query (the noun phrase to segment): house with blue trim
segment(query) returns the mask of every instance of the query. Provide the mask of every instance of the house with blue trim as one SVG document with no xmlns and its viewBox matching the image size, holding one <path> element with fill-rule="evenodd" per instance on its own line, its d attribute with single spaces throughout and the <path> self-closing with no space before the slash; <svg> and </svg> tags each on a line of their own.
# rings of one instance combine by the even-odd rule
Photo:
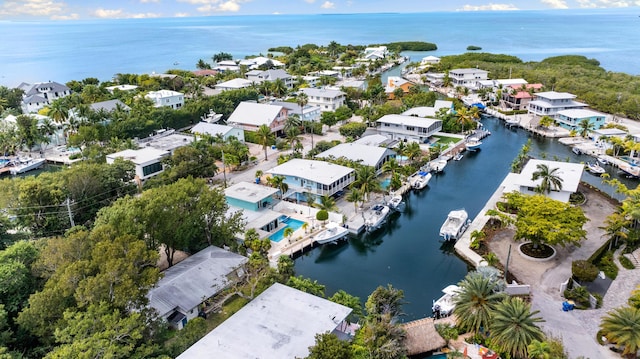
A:
<svg viewBox="0 0 640 359">
<path fill-rule="evenodd" d="M 569 130 L 578 130 L 580 126 L 579 125 L 583 120 L 587 120 L 593 125 L 592 129 L 595 130 L 599 129 L 605 125 L 606 118 L 605 114 L 587 109 L 570 109 L 568 110 L 563 110 L 558 112 L 555 119 L 559 126 Z"/>
</svg>

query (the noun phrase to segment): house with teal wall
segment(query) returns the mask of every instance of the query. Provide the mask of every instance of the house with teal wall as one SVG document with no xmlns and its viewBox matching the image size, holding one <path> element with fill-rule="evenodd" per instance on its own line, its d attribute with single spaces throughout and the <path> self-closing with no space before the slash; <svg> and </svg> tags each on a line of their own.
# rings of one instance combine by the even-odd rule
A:
<svg viewBox="0 0 640 359">
<path fill-rule="evenodd" d="M 586 119 L 593 125 L 591 129 L 596 130 L 604 126 L 606 118 L 605 114 L 586 109 L 570 109 L 564 110 L 558 112 L 555 119 L 559 126 L 569 130 L 579 130 L 581 121 Z"/>
<path fill-rule="evenodd" d="M 249 182 L 240 182 L 225 189 L 225 195 L 227 203 L 232 206 L 253 211 L 258 211 L 263 208 L 271 208 L 276 200 L 274 197 L 279 191 L 278 189 Z"/>
</svg>

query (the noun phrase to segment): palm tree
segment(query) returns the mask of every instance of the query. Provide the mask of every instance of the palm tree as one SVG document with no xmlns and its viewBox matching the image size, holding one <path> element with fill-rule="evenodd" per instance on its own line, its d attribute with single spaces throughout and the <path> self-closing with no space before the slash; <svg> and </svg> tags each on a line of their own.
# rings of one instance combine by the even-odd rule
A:
<svg viewBox="0 0 640 359">
<path fill-rule="evenodd" d="M 410 142 L 407 146 L 405 150 L 405 153 L 407 157 L 408 157 L 410 161 L 414 161 L 422 155 L 422 150 L 417 142 Z"/>
<path fill-rule="evenodd" d="M 456 315 L 457 325 L 477 333 L 484 329 L 488 329 L 491 321 L 491 315 L 496 305 L 504 298 L 504 294 L 495 292 L 497 286 L 495 282 L 479 273 L 474 272 L 467 275 L 463 281 L 459 283 L 461 289 L 456 297 L 454 313 Z"/>
<path fill-rule="evenodd" d="M 594 123 L 593 123 L 588 119 L 583 119 L 578 123 L 577 128 L 579 133 L 581 137 L 586 138 L 588 135 L 595 127 Z"/>
<path fill-rule="evenodd" d="M 330 211 L 334 211 L 338 210 L 335 199 L 331 196 L 323 195 L 320 199 L 320 203 L 315 203 L 317 204 L 313 205 L 321 210 L 324 210 L 328 212 Z"/>
<path fill-rule="evenodd" d="M 293 114 L 289 116 L 288 116 L 285 122 L 284 127 L 284 131 L 286 132 L 293 128 L 299 129 L 302 123 L 301 119 L 300 118 L 297 114 Z"/>
<path fill-rule="evenodd" d="M 355 171 L 355 181 L 351 184 L 352 188 L 359 189 L 363 195 L 364 201 L 368 201 L 369 193 L 380 189 L 380 183 L 377 179 L 376 172 L 372 166 L 362 166 L 358 166 Z"/>
<path fill-rule="evenodd" d="M 392 176 L 398 172 L 400 171 L 401 167 L 395 158 L 390 159 L 382 165 L 382 171 L 385 173 L 391 173 Z"/>
<path fill-rule="evenodd" d="M 562 185 L 563 179 L 555 173 L 560 169 L 558 168 L 549 169 L 548 164 L 537 164 L 536 170 L 532 175 L 532 180 L 535 181 L 539 179 L 542 179 L 541 183 L 536 187 L 536 192 L 541 193 L 549 193 L 553 190 L 559 191 L 562 190 Z"/>
<path fill-rule="evenodd" d="M 484 231 L 480 230 L 474 230 L 470 235 L 470 241 L 471 239 L 470 248 L 475 249 L 479 249 L 481 244 L 483 243 L 486 237 L 486 233 Z"/>
<path fill-rule="evenodd" d="M 290 127 L 286 132 L 286 136 L 287 140 L 290 144 L 292 153 L 294 152 L 294 145 L 298 143 L 300 143 L 301 139 L 298 135 L 301 133 L 297 127 Z"/>
<path fill-rule="evenodd" d="M 534 359 L 550 359 L 550 353 L 551 349 L 548 342 L 544 341 L 533 340 L 528 346 L 527 349 L 529 358 Z"/>
<path fill-rule="evenodd" d="M 267 156 L 267 148 L 270 142 L 273 141 L 274 137 L 273 133 L 272 133 L 270 128 L 266 125 L 264 124 L 259 127 L 255 133 L 256 133 L 257 139 L 259 144 L 263 146 L 263 148 L 265 155 L 265 161 L 269 160 L 268 159 Z"/>
<path fill-rule="evenodd" d="M 68 117 L 68 108 L 66 108 L 63 102 L 59 100 L 55 100 L 49 107 L 48 116 L 54 121 L 60 124 L 66 121 Z"/>
<path fill-rule="evenodd" d="M 640 347 L 640 309 L 632 307 L 621 307 L 612 310 L 604 317 L 600 325 L 601 333 L 611 342 L 623 347 L 623 355 L 629 358 L 635 358 Z"/>
<path fill-rule="evenodd" d="M 284 230 L 283 235 L 288 238 L 289 241 L 289 243 L 294 232 L 294 229 L 291 227 L 286 227 Z"/>
<path fill-rule="evenodd" d="M 534 316 L 540 312 L 538 311 L 531 312 L 530 304 L 524 302 L 521 298 L 516 298 L 508 297 L 496 306 L 490 325 L 491 335 L 492 342 L 499 346 L 501 351 L 505 352 L 513 358 L 523 358 L 527 356 L 527 347 L 535 340 L 542 341 L 545 335 L 536 323 L 545 321 L 540 317 Z"/>
<path fill-rule="evenodd" d="M 463 134 L 468 124 L 470 128 L 471 128 L 475 122 L 473 116 L 473 114 L 465 107 L 461 107 L 463 108 L 458 109 L 456 113 L 456 123 L 460 125 L 461 127 L 461 131 Z"/>
<path fill-rule="evenodd" d="M 346 197 L 346 200 L 354 203 L 354 207 L 356 214 L 357 212 L 358 206 L 358 202 L 362 202 L 363 200 L 363 196 L 361 191 L 357 189 L 353 188 L 349 191 L 349 192 Z"/>
<path fill-rule="evenodd" d="M 287 92 L 287 87 L 283 79 L 277 78 L 279 79 L 277 79 L 271 83 L 271 88 L 273 92 L 276 96 L 280 97 L 286 94 Z"/>
<path fill-rule="evenodd" d="M 283 176 L 275 175 L 277 176 L 270 177 L 267 179 L 267 183 L 273 187 L 279 189 L 281 192 L 281 198 L 284 198 L 284 194 L 288 191 L 288 185 L 285 181 L 285 177 Z"/>
</svg>

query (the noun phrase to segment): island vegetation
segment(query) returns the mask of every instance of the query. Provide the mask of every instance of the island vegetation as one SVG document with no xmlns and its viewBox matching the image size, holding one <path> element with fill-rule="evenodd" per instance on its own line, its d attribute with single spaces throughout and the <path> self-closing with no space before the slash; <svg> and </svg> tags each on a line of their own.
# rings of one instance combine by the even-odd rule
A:
<svg viewBox="0 0 640 359">
<path fill-rule="evenodd" d="M 470 46 L 467 46 L 466 50 L 469 51 L 477 51 L 482 50 L 482 47 L 477 46 L 473 45 L 468 45 Z"/>
</svg>

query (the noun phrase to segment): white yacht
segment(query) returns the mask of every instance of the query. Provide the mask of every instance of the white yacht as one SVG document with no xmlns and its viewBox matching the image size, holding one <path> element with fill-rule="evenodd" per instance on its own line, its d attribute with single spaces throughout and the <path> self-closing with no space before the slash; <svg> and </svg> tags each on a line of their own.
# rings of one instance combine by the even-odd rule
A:
<svg viewBox="0 0 640 359">
<path fill-rule="evenodd" d="M 441 159 L 431 163 L 431 168 L 435 173 L 439 173 L 443 171 L 447 164 L 447 160 L 445 159 Z"/>
<path fill-rule="evenodd" d="M 467 139 L 466 143 L 465 141 L 465 146 L 467 150 L 472 151 L 479 149 L 482 144 L 482 141 L 474 137 Z"/>
<path fill-rule="evenodd" d="M 587 162 L 586 165 L 588 171 L 595 175 L 601 175 L 605 173 L 606 171 L 605 169 L 600 166 L 597 162 Z"/>
<path fill-rule="evenodd" d="M 391 198 L 387 203 L 388 206 L 393 210 L 399 210 L 399 208 L 404 204 L 403 199 L 401 194 L 394 194 Z"/>
<path fill-rule="evenodd" d="M 321 232 L 314 237 L 314 242 L 321 244 L 329 243 L 334 242 L 343 238 L 348 234 L 348 229 L 341 226 L 335 222 L 330 222 L 325 225 L 325 230 Z"/>
<path fill-rule="evenodd" d="M 13 161 L 13 165 L 10 169 L 10 173 L 13 175 L 21 174 L 32 170 L 37 169 L 43 166 L 46 160 L 44 158 L 40 159 L 26 158 L 21 159 L 17 159 Z"/>
<path fill-rule="evenodd" d="M 381 204 L 377 204 L 372 207 L 364 213 L 363 213 L 365 229 L 369 232 L 373 231 L 379 228 L 384 222 L 390 211 L 389 206 Z"/>
<path fill-rule="evenodd" d="M 435 318 L 443 317 L 451 315 L 455 307 L 455 301 L 457 295 L 461 288 L 456 285 L 450 285 L 445 288 L 441 291 L 445 294 L 437 300 L 433 302 L 432 311 Z"/>
<path fill-rule="evenodd" d="M 423 171 L 419 171 L 413 175 L 412 178 L 411 184 L 412 188 L 417 189 L 422 189 L 426 187 L 432 177 L 432 174 L 428 172 Z"/>
<path fill-rule="evenodd" d="M 471 222 L 468 218 L 468 213 L 463 209 L 450 211 L 447 217 L 440 230 L 440 235 L 446 240 L 457 240 L 464 232 Z"/>
</svg>

